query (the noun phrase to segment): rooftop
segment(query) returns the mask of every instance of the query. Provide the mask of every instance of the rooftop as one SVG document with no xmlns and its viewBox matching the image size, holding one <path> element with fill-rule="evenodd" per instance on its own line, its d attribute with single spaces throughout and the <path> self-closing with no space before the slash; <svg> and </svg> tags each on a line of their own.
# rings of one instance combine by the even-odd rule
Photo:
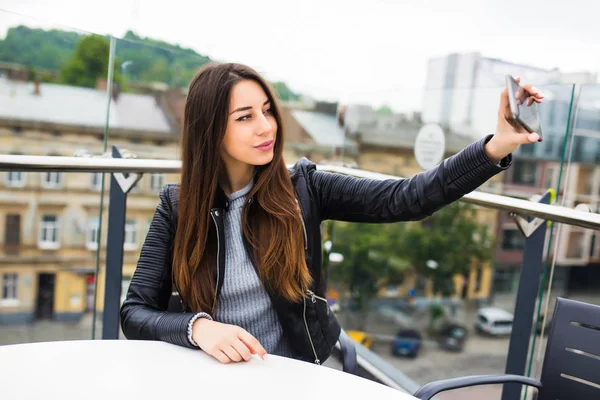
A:
<svg viewBox="0 0 600 400">
<path fill-rule="evenodd" d="M 39 94 L 35 94 L 35 84 L 31 82 L 25 82 L 9 80 L 4 77 L 0 77 L 0 118 L 83 126 L 90 127 L 104 127 L 107 112 L 105 92 L 97 89 L 80 87 L 51 83 L 40 83 Z M 129 130 L 168 133 L 173 131 L 166 117 L 153 96 L 149 95 L 126 93 L 120 93 L 117 99 L 110 102 L 108 123 L 110 128 L 115 128 Z"/>
</svg>

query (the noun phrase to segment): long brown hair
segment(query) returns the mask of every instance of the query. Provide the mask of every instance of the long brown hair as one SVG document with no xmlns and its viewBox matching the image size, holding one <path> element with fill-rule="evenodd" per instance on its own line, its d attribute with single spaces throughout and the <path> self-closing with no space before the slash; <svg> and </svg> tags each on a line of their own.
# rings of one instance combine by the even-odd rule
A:
<svg viewBox="0 0 600 400">
<path fill-rule="evenodd" d="M 185 109 L 181 146 L 182 162 L 178 222 L 174 245 L 173 262 L 173 279 L 186 305 L 194 311 L 213 312 L 215 307 L 216 280 L 217 233 L 210 214 L 213 203 L 220 190 L 218 181 L 224 167 L 221 158 L 221 149 L 226 130 L 232 89 L 237 82 L 250 79 L 260 85 L 271 102 L 271 108 L 278 127 L 273 160 L 265 166 L 256 166 L 255 183 L 248 196 L 253 202 L 246 202 L 242 211 L 242 228 L 244 237 L 250 245 L 253 259 L 257 267 L 259 276 L 267 290 L 290 301 L 299 301 L 303 295 L 303 289 L 310 287 L 311 277 L 304 256 L 303 225 L 291 180 L 282 156 L 284 141 L 281 114 L 275 97 L 267 82 L 254 70 L 242 65 L 229 63 L 225 64 L 210 64 L 202 68 L 190 83 Z"/>
</svg>

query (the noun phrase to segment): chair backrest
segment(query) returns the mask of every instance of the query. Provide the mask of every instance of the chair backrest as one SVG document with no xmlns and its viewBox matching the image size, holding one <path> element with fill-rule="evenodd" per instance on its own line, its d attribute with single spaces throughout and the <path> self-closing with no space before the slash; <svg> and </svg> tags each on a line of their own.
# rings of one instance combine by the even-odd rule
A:
<svg viewBox="0 0 600 400">
<path fill-rule="evenodd" d="M 600 306 L 593 305 L 563 298 L 558 298 L 555 308 L 552 325 L 550 329 L 543 366 L 541 380 L 543 387 L 538 400 L 563 400 L 572 399 L 583 400 L 600 399 Z"/>
</svg>

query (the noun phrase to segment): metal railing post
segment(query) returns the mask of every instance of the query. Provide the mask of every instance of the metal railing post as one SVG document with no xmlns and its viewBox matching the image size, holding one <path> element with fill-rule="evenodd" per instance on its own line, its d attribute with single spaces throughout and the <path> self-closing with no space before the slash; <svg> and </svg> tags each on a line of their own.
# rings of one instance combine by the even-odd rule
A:
<svg viewBox="0 0 600 400">
<path fill-rule="evenodd" d="M 109 214 L 106 259 L 105 290 L 102 333 L 102 339 L 119 339 L 120 304 L 122 283 L 122 273 L 125 237 L 126 211 L 127 194 L 141 178 L 141 174 L 133 174 L 112 173 L 111 178 L 109 205 Z M 113 145 L 112 152 L 113 158 L 121 158 L 121 153 L 117 147 Z"/>
<path fill-rule="evenodd" d="M 505 370 L 505 374 L 525 375 L 528 352 L 532 330 L 535 305 L 540 287 L 540 279 L 543 264 L 542 260 L 547 228 L 546 220 L 538 218 L 526 222 L 522 217 L 517 217 L 517 223 L 522 233 L 526 236 L 521 270 L 509 347 Z M 503 385 L 502 400 L 520 400 L 522 385 L 513 383 Z M 551 196 L 549 190 L 539 201 L 540 203 L 549 204 Z"/>
</svg>

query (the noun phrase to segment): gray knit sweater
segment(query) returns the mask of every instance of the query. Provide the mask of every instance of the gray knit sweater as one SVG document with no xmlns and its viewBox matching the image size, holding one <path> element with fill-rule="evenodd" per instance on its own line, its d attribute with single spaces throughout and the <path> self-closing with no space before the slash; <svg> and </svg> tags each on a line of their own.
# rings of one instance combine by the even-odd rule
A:
<svg viewBox="0 0 600 400">
<path fill-rule="evenodd" d="M 224 214 L 226 259 L 224 281 L 219 296 L 215 320 L 224 323 L 240 326 L 258 339 L 269 354 L 291 357 L 291 352 L 269 297 L 264 288 L 248 256 L 244 246 L 241 225 L 241 214 L 248 192 L 253 188 L 253 180 L 244 188 L 229 195 L 229 211 Z"/>
</svg>

